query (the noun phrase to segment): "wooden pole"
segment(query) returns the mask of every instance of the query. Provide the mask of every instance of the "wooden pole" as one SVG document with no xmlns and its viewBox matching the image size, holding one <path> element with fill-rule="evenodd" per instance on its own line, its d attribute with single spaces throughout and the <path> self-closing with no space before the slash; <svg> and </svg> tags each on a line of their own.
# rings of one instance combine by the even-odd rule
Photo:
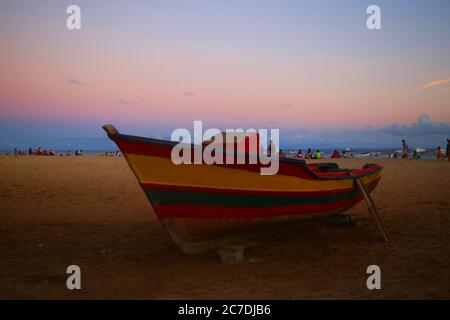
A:
<svg viewBox="0 0 450 320">
<path fill-rule="evenodd" d="M 386 242 L 391 242 L 391 238 L 377 211 L 373 201 L 370 195 L 367 191 L 365 187 L 359 177 L 355 177 L 355 180 L 356 184 L 363 195 L 367 204 L 369 212 L 370 212 L 374 219 L 383 237 Z"/>
</svg>

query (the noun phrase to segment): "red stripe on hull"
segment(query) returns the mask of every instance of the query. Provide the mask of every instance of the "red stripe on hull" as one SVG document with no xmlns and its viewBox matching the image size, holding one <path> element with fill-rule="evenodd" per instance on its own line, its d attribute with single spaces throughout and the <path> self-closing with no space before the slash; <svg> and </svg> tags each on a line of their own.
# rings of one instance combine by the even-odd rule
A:
<svg viewBox="0 0 450 320">
<path fill-rule="evenodd" d="M 353 197 L 354 198 L 323 204 L 299 205 L 294 205 L 271 207 L 242 207 L 189 205 L 157 205 L 153 207 L 160 218 L 181 218 L 204 219 L 248 219 L 267 218 L 279 216 L 296 216 L 319 213 L 324 213 L 334 211 L 338 212 L 346 210 L 355 205 L 363 199 L 362 195 Z"/>
</svg>

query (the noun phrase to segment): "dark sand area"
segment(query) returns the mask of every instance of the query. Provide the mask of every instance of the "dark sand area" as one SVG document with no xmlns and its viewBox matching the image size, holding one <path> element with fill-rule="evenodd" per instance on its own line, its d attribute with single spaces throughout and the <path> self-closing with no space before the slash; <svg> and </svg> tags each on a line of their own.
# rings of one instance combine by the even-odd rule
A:
<svg viewBox="0 0 450 320">
<path fill-rule="evenodd" d="M 245 252 L 247 261 L 238 265 L 222 265 L 214 251 L 191 256 L 184 254 L 171 243 L 123 158 L 97 157 L 22 157 L 0 156 L 0 299 L 27 298 L 90 299 L 107 298 L 159 299 L 180 298 L 270 299 L 401 298 L 450 298 L 450 163 L 433 160 L 375 160 L 385 167 L 380 184 L 373 196 L 394 240 L 392 245 L 385 245 L 363 202 L 347 212 L 361 221 L 360 227 L 338 226 L 312 221 L 265 230 L 252 237 Z M 82 290 L 69 291 L 66 287 L 66 267 L 72 264 L 80 265 L 82 272 Z M 382 274 L 382 290 L 368 290 L 366 286 L 366 267 L 373 264 L 380 265 Z M 360 167 L 371 159 L 340 159 L 339 164 L 343 167 Z"/>
</svg>

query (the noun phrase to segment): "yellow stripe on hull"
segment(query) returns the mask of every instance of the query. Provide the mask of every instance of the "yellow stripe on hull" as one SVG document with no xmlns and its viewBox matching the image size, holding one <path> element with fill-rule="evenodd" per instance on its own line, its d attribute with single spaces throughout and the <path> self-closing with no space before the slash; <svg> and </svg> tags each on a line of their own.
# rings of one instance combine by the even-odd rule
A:
<svg viewBox="0 0 450 320">
<path fill-rule="evenodd" d="M 321 180 L 310 180 L 292 176 L 280 175 L 265 176 L 255 172 L 223 167 L 214 165 L 196 164 L 186 164 L 176 165 L 172 163 L 171 159 L 160 157 L 144 155 L 129 154 L 125 154 L 125 157 L 140 183 L 152 183 L 168 185 L 224 189 L 274 191 L 324 191 L 353 188 L 353 179 Z M 366 184 L 380 176 L 380 170 L 361 178 L 362 182 Z"/>
</svg>

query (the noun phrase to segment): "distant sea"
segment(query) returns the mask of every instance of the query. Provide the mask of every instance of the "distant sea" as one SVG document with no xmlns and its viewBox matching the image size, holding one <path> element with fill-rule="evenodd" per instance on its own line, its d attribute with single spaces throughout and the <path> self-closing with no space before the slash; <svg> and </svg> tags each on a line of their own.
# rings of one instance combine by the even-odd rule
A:
<svg viewBox="0 0 450 320">
<path fill-rule="evenodd" d="M 352 149 L 346 152 L 346 157 L 363 158 L 388 158 L 391 154 L 391 156 L 396 152 L 398 153 L 398 157 L 401 157 L 402 153 L 400 149 L 389 148 L 371 149 L 361 149 Z M 436 158 L 436 149 L 425 149 L 425 151 L 418 153 L 420 159 L 432 159 Z M 117 149 L 110 149 L 106 150 L 83 150 L 83 155 L 102 155 L 107 152 L 111 152 L 116 153 Z M 338 149 L 320 149 L 322 157 L 326 158 L 330 158 L 334 151 L 335 150 L 339 151 L 342 157 L 344 150 Z M 283 149 L 283 151 L 288 157 L 290 156 L 294 157 L 297 153 L 298 149 Z M 67 151 L 70 151 L 74 156 L 75 150 L 56 150 L 57 155 L 63 154 L 65 155 Z M 4 151 L 0 151 L 0 154 L 14 154 L 14 150 L 6 150 Z M 308 149 L 302 149 L 304 155 Z M 27 154 L 28 150 L 21 150 Z M 318 149 L 312 149 L 313 153 Z M 409 155 L 411 157 L 412 155 L 412 151 Z"/>
</svg>

